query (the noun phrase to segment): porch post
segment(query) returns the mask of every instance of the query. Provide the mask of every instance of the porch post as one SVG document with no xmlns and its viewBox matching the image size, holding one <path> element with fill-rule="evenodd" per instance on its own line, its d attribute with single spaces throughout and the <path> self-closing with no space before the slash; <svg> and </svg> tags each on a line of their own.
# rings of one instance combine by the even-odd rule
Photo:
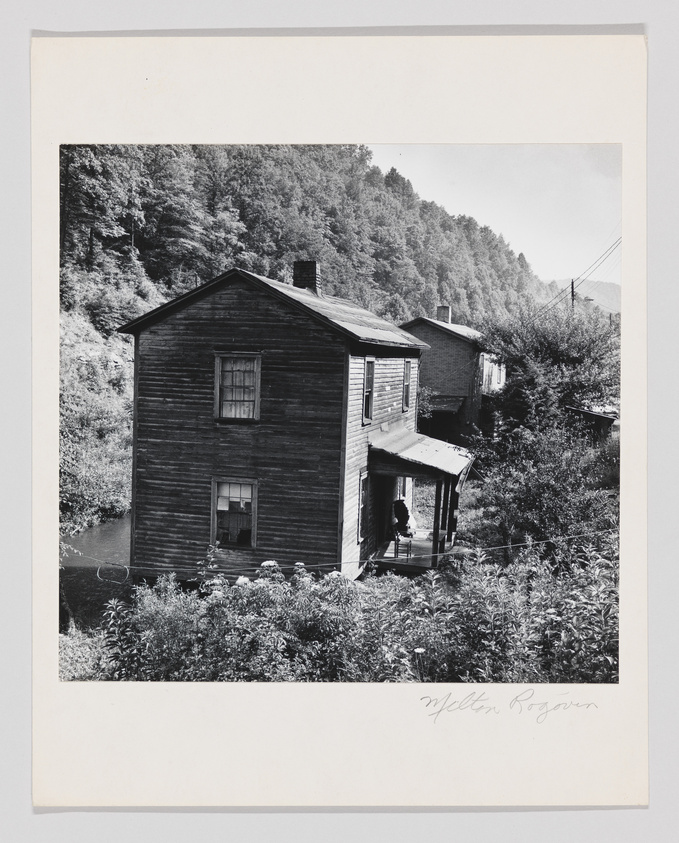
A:
<svg viewBox="0 0 679 843">
<path fill-rule="evenodd" d="M 441 477 L 438 477 L 436 482 L 435 505 L 433 532 L 432 554 L 435 558 L 439 552 L 439 541 L 441 517 L 441 503 L 442 481 Z M 435 559 L 433 564 L 436 564 Z"/>
<path fill-rule="evenodd" d="M 457 487 L 457 483 L 455 488 L 451 491 L 449 509 L 448 524 L 447 541 L 449 544 L 452 540 L 452 535 L 457 529 L 457 520 L 455 516 L 455 511 L 458 507 L 459 501 L 459 493 L 456 491 Z"/>
<path fill-rule="evenodd" d="M 441 523 L 440 521 L 441 530 L 444 534 L 447 532 L 448 524 L 448 510 L 450 490 L 450 475 L 445 476 L 443 490 L 443 499 L 441 513 Z"/>
</svg>

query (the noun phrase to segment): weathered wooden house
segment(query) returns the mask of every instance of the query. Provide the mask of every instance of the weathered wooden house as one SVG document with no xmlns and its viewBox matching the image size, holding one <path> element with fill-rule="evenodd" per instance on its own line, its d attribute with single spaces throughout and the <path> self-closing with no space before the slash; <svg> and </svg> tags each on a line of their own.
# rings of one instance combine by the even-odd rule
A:
<svg viewBox="0 0 679 843">
<path fill-rule="evenodd" d="M 505 381 L 505 367 L 491 355 L 482 353 L 479 343 L 481 332 L 466 326 L 452 323 L 450 306 L 439 306 L 437 310 L 437 318 L 419 317 L 400 326 L 428 345 L 421 355 L 420 384 L 431 391 L 431 416 L 421 420 L 420 429 L 429 436 L 446 441 L 464 444 L 470 435 L 492 427 L 492 418 L 483 399 L 503 388 Z"/>
<path fill-rule="evenodd" d="M 430 553 L 439 554 L 454 538 L 458 492 L 472 461 L 465 450 L 416 433 L 416 403 L 419 359 L 426 343 L 350 302 L 323 294 L 315 261 L 295 263 L 293 286 L 235 268 L 118 329 L 135 336 L 133 503 L 131 565 L 147 576 L 174 570 L 184 579 L 206 555 L 209 546 L 219 545 L 214 562 L 227 573 L 250 574 L 265 560 L 274 559 L 285 569 L 299 562 L 356 578 L 369 558 L 383 554 L 393 536 L 393 503 L 400 498 L 412 507 L 412 477 L 437 480 L 434 523 L 428 526 Z"/>
</svg>

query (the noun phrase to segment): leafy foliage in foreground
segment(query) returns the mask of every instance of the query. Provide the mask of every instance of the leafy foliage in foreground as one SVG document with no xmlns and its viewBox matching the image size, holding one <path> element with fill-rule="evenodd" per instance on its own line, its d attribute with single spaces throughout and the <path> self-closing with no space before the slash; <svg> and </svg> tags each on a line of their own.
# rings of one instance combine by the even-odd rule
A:
<svg viewBox="0 0 679 843">
<path fill-rule="evenodd" d="M 495 409 L 499 413 L 502 424 L 512 429 L 520 425 L 533 430 L 555 424 L 563 416 L 565 407 L 572 406 L 594 409 L 603 407 L 615 411 L 619 408 L 620 388 L 620 320 L 609 322 L 599 310 L 580 306 L 573 311 L 559 306 L 544 310 L 518 312 L 496 320 L 487 320 L 484 327 L 483 346 L 507 366 L 507 382 L 505 388 L 495 398 Z"/>
<path fill-rule="evenodd" d="M 300 565 L 288 581 L 274 564 L 263 567 L 257 579 L 231 585 L 220 576 L 206 580 L 198 591 L 184 592 L 172 578 L 163 578 L 153 587 L 138 587 L 132 605 L 110 601 L 102 628 L 87 646 L 99 646 L 98 660 L 89 655 L 90 676 L 83 676 L 82 664 L 71 657 L 78 669 L 71 678 L 183 681 L 613 682 L 617 681 L 618 622 L 617 611 L 618 568 L 614 540 L 610 538 L 606 556 L 584 546 L 569 552 L 568 564 L 556 569 L 530 548 L 509 568 L 491 564 L 480 554 L 411 580 L 391 575 L 367 578 L 364 583 L 352 583 L 335 574 L 315 579 Z"/>
<path fill-rule="evenodd" d="M 484 481 L 475 488 L 475 513 L 462 507 L 458 538 L 462 543 L 488 548 L 503 547 L 502 557 L 506 563 L 514 557 L 512 546 L 529 540 L 542 543 L 542 555 L 558 557 L 562 537 L 588 535 L 594 547 L 601 547 L 596 534 L 616 529 L 619 521 L 618 504 L 619 480 L 619 439 L 615 437 L 603 443 L 593 444 L 577 430 L 554 424 L 535 430 L 520 426 L 492 441 L 478 440 L 475 445 L 478 466 Z"/>
</svg>

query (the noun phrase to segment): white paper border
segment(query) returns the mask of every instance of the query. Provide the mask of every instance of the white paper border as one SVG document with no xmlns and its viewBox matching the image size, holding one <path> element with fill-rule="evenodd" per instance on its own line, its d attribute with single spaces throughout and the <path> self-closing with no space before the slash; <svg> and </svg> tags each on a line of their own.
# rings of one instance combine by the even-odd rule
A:
<svg viewBox="0 0 679 843">
<path fill-rule="evenodd" d="M 33 108 L 34 312 L 34 413 L 40 424 L 34 439 L 34 484 L 48 485 L 53 514 L 41 507 L 40 528 L 34 532 L 34 801 L 41 805 L 591 805 L 640 804 L 646 802 L 645 451 L 645 43 L 640 36 L 359 38 L 39 39 L 34 42 Z M 596 716 L 579 719 L 572 713 L 542 728 L 526 722 L 457 720 L 432 727 L 421 709 L 422 686 L 162 685 L 58 683 L 56 671 L 56 366 L 58 145 L 81 142 L 296 142 L 623 143 L 623 467 L 622 672 L 619 686 L 586 686 L 586 696 L 598 704 Z M 510 686 L 483 686 L 505 703 Z"/>
</svg>

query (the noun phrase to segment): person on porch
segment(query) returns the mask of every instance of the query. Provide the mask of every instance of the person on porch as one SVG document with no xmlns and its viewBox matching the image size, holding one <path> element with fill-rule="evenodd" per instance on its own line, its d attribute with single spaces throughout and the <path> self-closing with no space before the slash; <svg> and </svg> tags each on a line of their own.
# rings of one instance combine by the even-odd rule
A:
<svg viewBox="0 0 679 843">
<path fill-rule="evenodd" d="M 414 536 L 416 525 L 413 518 L 410 514 L 404 499 L 399 499 L 393 502 L 392 511 L 392 527 L 396 540 L 401 536 L 409 538 Z"/>
</svg>

